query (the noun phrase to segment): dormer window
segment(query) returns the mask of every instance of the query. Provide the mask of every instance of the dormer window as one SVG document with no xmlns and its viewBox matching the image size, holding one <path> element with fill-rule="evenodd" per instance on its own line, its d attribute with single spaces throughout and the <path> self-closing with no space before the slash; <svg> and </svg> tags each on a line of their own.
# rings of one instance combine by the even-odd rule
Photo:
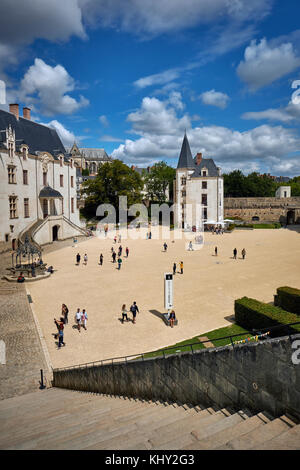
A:
<svg viewBox="0 0 300 470">
<path fill-rule="evenodd" d="M 23 160 L 26 160 L 28 155 L 28 151 L 26 147 L 22 147 L 22 152 Z"/>
<path fill-rule="evenodd" d="M 73 167 L 73 159 L 70 159 L 70 165 L 72 169 Z"/>
<path fill-rule="evenodd" d="M 63 164 L 63 160 L 62 157 L 59 157 L 60 161 L 60 165 L 62 168 Z"/>
<path fill-rule="evenodd" d="M 205 169 L 204 171 L 204 168 L 201 172 L 201 175 L 204 177 L 208 176 L 207 175 L 207 170 Z"/>
</svg>

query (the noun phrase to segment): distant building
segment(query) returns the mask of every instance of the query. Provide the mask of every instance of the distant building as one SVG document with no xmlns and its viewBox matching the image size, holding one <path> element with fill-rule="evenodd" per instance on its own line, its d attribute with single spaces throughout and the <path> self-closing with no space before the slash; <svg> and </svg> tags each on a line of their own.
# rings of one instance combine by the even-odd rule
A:
<svg viewBox="0 0 300 470">
<path fill-rule="evenodd" d="M 291 186 L 281 186 L 276 190 L 275 195 L 275 197 L 280 198 L 290 198 L 291 196 Z"/>
<path fill-rule="evenodd" d="M 112 162 L 112 158 L 107 155 L 106 151 L 102 148 L 79 148 L 75 142 L 69 150 L 70 155 L 72 155 L 76 169 L 77 207 L 80 208 L 84 206 L 84 198 L 81 193 L 82 185 L 83 182 L 94 178 L 97 174 L 99 169 L 102 164 L 108 162 Z M 88 170 L 89 175 L 83 175 L 83 170 Z"/>
<path fill-rule="evenodd" d="M 83 234 L 76 205 L 76 171 L 72 157 L 66 151 L 58 135 L 55 130 L 44 125 L 31 121 L 30 108 L 23 108 L 23 117 L 19 116 L 19 104 L 11 104 L 9 113 L 0 109 L 0 179 L 1 183 L 0 200 L 0 235 L 1 249 L 11 248 L 15 249 L 21 234 L 30 229 L 32 235 L 37 243 L 42 244 L 78 235 Z"/>
<path fill-rule="evenodd" d="M 201 229 L 204 222 L 210 222 L 216 224 L 223 221 L 223 178 L 221 174 L 221 169 L 215 165 L 212 158 L 205 159 L 200 152 L 193 159 L 187 137 L 185 133 L 182 145 L 176 172 L 176 178 L 174 184 L 174 202 L 176 205 L 175 222 L 175 226 L 182 228 L 190 228 L 195 225 L 197 229 Z M 202 206 L 202 213 L 196 213 L 196 207 L 198 207 Z M 192 214 L 188 212 L 192 208 Z"/>
</svg>

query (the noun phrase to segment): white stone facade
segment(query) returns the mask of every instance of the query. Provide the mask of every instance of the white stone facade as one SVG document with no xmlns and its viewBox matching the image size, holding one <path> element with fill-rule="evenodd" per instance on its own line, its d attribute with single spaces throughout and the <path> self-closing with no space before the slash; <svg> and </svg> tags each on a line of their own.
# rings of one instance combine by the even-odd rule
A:
<svg viewBox="0 0 300 470">
<path fill-rule="evenodd" d="M 212 159 L 202 159 L 202 154 L 197 154 L 198 159 L 192 159 L 187 138 L 185 136 L 176 173 L 176 177 L 174 184 L 175 221 L 174 225 L 179 228 L 189 229 L 195 226 L 197 230 L 202 230 L 204 222 L 209 222 L 216 224 L 223 222 L 224 214 L 224 194 L 223 179 L 220 168 L 216 167 Z"/>
<path fill-rule="evenodd" d="M 53 241 L 53 237 L 61 239 L 80 234 L 80 223 L 76 200 L 76 170 L 72 160 L 66 161 L 63 154 L 54 156 L 45 151 L 34 155 L 30 154 L 28 146 L 24 144 L 17 147 L 14 130 L 10 125 L 6 130 L 6 141 L 2 142 L 0 150 L 0 241 L 14 249 L 18 238 L 19 234 L 39 220 L 47 219 L 47 226 L 48 234 L 41 237 L 41 243 L 48 243 Z M 62 196 L 40 197 L 40 191 L 48 187 Z M 56 217 L 56 236 L 52 228 L 51 217 Z M 69 223 L 74 229 L 67 230 L 65 225 Z"/>
</svg>

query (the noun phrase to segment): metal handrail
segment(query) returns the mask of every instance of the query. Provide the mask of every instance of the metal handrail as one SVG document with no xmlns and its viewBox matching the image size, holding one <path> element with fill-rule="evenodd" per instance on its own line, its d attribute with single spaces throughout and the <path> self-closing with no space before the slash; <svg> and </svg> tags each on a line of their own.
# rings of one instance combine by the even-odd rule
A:
<svg viewBox="0 0 300 470">
<path fill-rule="evenodd" d="M 182 346 L 185 347 L 191 347 L 191 351 L 193 355 L 193 346 L 209 342 L 215 342 L 220 341 L 226 339 L 230 339 L 232 345 L 234 348 L 234 343 L 232 340 L 232 338 L 251 335 L 254 336 L 259 336 L 263 334 L 263 332 L 272 331 L 279 328 L 287 328 L 291 326 L 300 324 L 300 321 L 287 324 L 282 324 L 271 327 L 244 333 L 240 333 L 219 338 L 198 341 L 197 343 L 189 343 Z M 102 366 L 104 362 L 111 362 L 112 365 L 117 364 L 124 362 L 127 363 L 128 358 L 133 358 L 140 359 L 144 360 L 144 354 L 148 353 L 140 353 L 124 356 L 104 359 L 97 361 L 93 361 L 89 362 L 61 368 L 56 368 L 52 371 L 59 371 L 72 369 L 79 368 L 86 366 L 93 365 L 101 363 Z M 164 348 L 157 351 L 161 353 L 161 355 L 156 357 L 166 358 L 165 352 L 181 347 L 179 346 L 172 346 L 174 347 Z M 122 360 L 123 361 L 115 362 L 118 360 Z M 286 334 L 290 337 L 290 333 Z"/>
</svg>

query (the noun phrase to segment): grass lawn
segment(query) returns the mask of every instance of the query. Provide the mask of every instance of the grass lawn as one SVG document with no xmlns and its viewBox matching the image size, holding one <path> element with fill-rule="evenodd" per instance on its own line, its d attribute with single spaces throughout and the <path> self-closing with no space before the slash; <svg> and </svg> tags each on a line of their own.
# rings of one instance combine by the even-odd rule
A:
<svg viewBox="0 0 300 470">
<path fill-rule="evenodd" d="M 159 349 L 159 350 L 144 354 L 144 358 L 156 357 L 162 355 L 162 351 L 165 351 L 165 355 L 172 354 L 178 352 L 191 351 L 191 346 L 188 345 L 193 344 L 193 350 L 205 349 L 205 346 L 200 342 L 199 337 L 205 336 L 213 343 L 215 347 L 225 346 L 232 343 L 229 338 L 219 340 L 217 339 L 232 335 L 242 335 L 234 337 L 234 341 L 245 339 L 245 335 L 242 334 L 249 333 L 252 337 L 252 333 L 240 326 L 233 323 L 233 325 L 214 330 L 194 337 L 190 339 L 177 343 L 174 345 L 167 348 Z"/>
</svg>

